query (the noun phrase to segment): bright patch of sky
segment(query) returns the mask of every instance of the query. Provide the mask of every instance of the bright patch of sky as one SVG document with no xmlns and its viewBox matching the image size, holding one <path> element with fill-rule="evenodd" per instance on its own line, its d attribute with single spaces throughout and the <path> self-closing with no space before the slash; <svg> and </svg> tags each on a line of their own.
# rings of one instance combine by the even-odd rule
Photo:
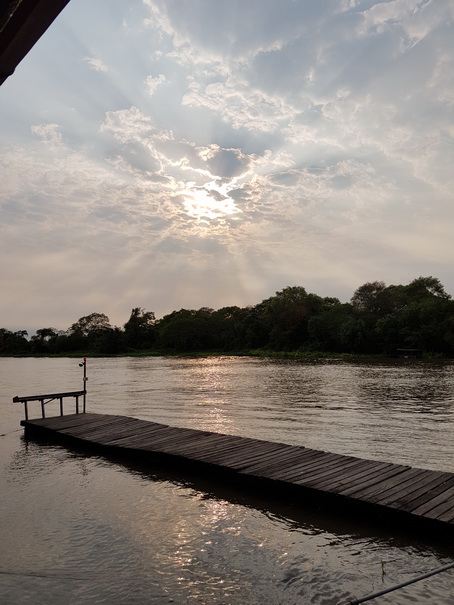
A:
<svg viewBox="0 0 454 605">
<path fill-rule="evenodd" d="M 63 329 L 90 312 L 106 312 L 113 324 L 123 325 L 133 306 L 155 311 L 157 316 L 182 308 L 253 305 L 289 285 L 303 286 L 309 291 L 347 301 L 363 282 L 407 283 L 420 275 L 438 277 L 449 293 L 454 294 L 454 275 L 451 268 L 454 220 L 454 4 L 452 0 L 132 0 L 72 0 L 0 90 L 0 161 L 3 183 L 0 191 L 1 325 L 10 329 L 31 329 L 50 326 Z"/>
</svg>

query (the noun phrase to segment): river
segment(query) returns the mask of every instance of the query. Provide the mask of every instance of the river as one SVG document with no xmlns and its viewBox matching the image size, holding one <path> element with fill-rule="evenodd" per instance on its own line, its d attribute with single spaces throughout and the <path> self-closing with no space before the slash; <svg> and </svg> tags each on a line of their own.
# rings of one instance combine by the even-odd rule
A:
<svg viewBox="0 0 454 605">
<path fill-rule="evenodd" d="M 76 359 L 0 358 L 0 511 L 0 602 L 4 605 L 32 604 L 194 604 L 335 605 L 348 598 L 359 598 L 453 562 L 454 547 L 439 541 L 377 526 L 367 515 L 354 520 L 319 511 L 301 502 L 282 502 L 272 494 L 260 497 L 216 483 L 149 466 L 85 454 L 79 449 L 24 440 L 19 424 L 23 414 L 22 405 L 12 403 L 12 397 L 82 389 L 82 371 Z M 393 363 L 347 363 L 333 360 L 317 363 L 236 357 L 190 358 L 127 358 L 88 358 L 88 411 L 128 415 L 162 423 L 288 443 L 344 454 L 454 472 L 454 365 L 406 360 Z M 454 571 L 449 571 L 372 601 L 375 605 L 412 603 L 445 605 L 454 603 Z M 31 403 L 30 417 L 40 416 L 39 404 Z M 58 414 L 57 404 L 48 404 L 48 415 Z"/>
</svg>

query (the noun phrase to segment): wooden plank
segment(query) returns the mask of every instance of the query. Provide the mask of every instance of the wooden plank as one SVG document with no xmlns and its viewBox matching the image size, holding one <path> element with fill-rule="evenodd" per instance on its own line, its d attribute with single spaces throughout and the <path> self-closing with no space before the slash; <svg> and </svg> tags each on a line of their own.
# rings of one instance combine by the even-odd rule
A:
<svg viewBox="0 0 454 605">
<path fill-rule="evenodd" d="M 220 443 L 225 443 L 225 436 L 212 434 L 214 435 L 213 436 L 208 438 L 207 436 L 206 441 L 206 446 L 208 443 L 213 446 Z M 151 440 L 147 441 L 140 448 L 146 451 L 154 451 L 157 449 L 154 443 L 155 442 Z"/>
<path fill-rule="evenodd" d="M 281 476 L 283 481 L 295 482 L 299 478 L 310 472 L 325 468 L 327 465 L 334 464 L 340 460 L 337 454 L 328 454 L 324 453 L 319 455 L 309 456 L 301 461 L 301 463 L 293 465 L 282 471 Z"/>
<path fill-rule="evenodd" d="M 307 485 L 312 485 L 318 489 L 327 489 L 327 486 L 338 481 L 340 477 L 347 476 L 351 477 L 355 471 L 365 470 L 361 460 L 354 462 L 347 461 L 349 462 L 341 461 L 328 465 L 325 469 L 314 472 L 311 472 L 304 475 L 301 480 L 304 480 Z"/>
<path fill-rule="evenodd" d="M 223 439 L 222 441 L 212 442 L 208 448 L 208 440 L 204 444 L 202 440 L 197 441 L 191 445 L 191 449 L 189 449 L 189 444 L 186 451 L 188 456 L 191 455 L 214 457 L 219 454 L 221 446 L 229 447 L 234 447 L 234 446 L 229 439 Z M 174 448 L 172 439 L 166 441 L 162 441 L 157 444 L 153 442 L 154 446 L 161 451 L 172 453 L 176 451 L 176 448 Z"/>
<path fill-rule="evenodd" d="M 237 444 L 232 447 L 228 446 L 222 447 L 223 448 L 218 447 L 214 450 L 201 450 L 197 452 L 193 452 L 188 456 L 192 459 L 217 465 L 236 470 L 243 465 L 245 460 L 252 456 L 256 459 L 260 452 L 256 445 L 248 443 L 243 446 L 241 444 Z"/>
<path fill-rule="evenodd" d="M 453 507 L 441 515 L 439 516 L 437 520 L 440 521 L 447 523 L 453 523 L 454 519 L 454 507 Z"/>
<path fill-rule="evenodd" d="M 441 520 L 447 516 L 449 516 L 454 506 L 453 497 L 452 491 L 448 496 L 446 500 L 442 502 L 426 513 L 425 512 L 425 517 L 430 518 L 436 520 Z"/>
<path fill-rule="evenodd" d="M 162 426 L 156 425 L 158 426 L 145 426 L 145 427 L 141 429 L 138 426 L 137 435 L 141 435 L 145 436 L 146 435 L 151 437 L 155 437 L 159 434 L 164 434 L 168 427 Z M 119 442 L 121 439 L 121 437 L 118 437 Z"/>
<path fill-rule="evenodd" d="M 337 455 L 318 452 L 313 450 L 309 450 L 306 452 L 301 452 L 301 456 L 298 462 L 290 465 L 288 467 L 281 469 L 281 475 L 283 480 L 290 480 L 288 476 L 294 475 L 305 470 L 306 468 L 311 467 L 317 464 L 329 463 L 332 460 L 337 459 Z"/>
<path fill-rule="evenodd" d="M 148 446 L 152 444 L 157 451 L 167 452 L 176 455 L 180 455 L 188 452 L 190 447 L 194 445 L 199 448 L 204 447 L 201 443 L 203 438 L 191 435 L 186 435 L 180 439 L 172 439 L 168 445 L 167 442 L 160 442 L 159 446 L 157 446 L 154 440 L 154 436 L 152 435 L 142 434 L 144 435 L 138 435 L 126 441 L 128 442 L 121 441 L 117 444 L 121 447 L 131 447 L 132 445 L 138 449 Z"/>
<path fill-rule="evenodd" d="M 327 490 L 329 489 L 337 493 L 339 489 L 349 487 L 355 484 L 357 485 L 362 482 L 369 479 L 371 475 L 375 475 L 379 472 L 394 465 L 385 465 L 383 462 L 363 460 L 363 464 L 337 474 L 336 479 L 330 478 L 325 481 L 321 481 L 319 484 L 319 489 Z"/>
<path fill-rule="evenodd" d="M 231 453 L 227 452 L 222 455 L 216 457 L 215 459 L 218 464 L 226 465 L 230 468 L 234 468 L 239 471 L 244 469 L 246 467 L 254 465 L 263 460 L 268 461 L 273 457 L 273 455 L 281 451 L 281 448 L 272 448 L 270 447 L 266 448 L 262 447 L 249 448 L 242 452 L 235 451 Z"/>
<path fill-rule="evenodd" d="M 246 440 L 240 437 L 225 436 L 224 440 L 213 444 L 213 454 L 220 454 L 224 455 L 228 453 L 243 452 L 241 451 L 247 452 L 254 451 L 266 446 L 259 442 L 252 440 Z"/>
<path fill-rule="evenodd" d="M 279 469 L 280 471 L 284 468 L 288 468 L 289 466 L 301 461 L 305 448 L 300 448 L 296 446 L 290 446 L 284 450 L 263 458 L 261 461 L 251 465 L 249 464 L 245 465 L 242 470 L 242 473 L 251 475 L 259 473 L 264 476 L 275 471 L 275 469 Z"/>
<path fill-rule="evenodd" d="M 121 447 L 131 447 L 132 444 L 136 444 L 140 450 L 140 443 L 145 443 L 149 442 L 155 438 L 160 431 L 157 429 L 148 430 L 146 427 L 145 429 L 136 431 L 135 435 L 127 436 L 119 436 L 112 440 L 106 440 L 105 443 L 107 445 L 111 445 Z M 195 440 L 201 440 L 203 437 L 196 436 L 184 437 L 184 440 L 189 443 Z"/>
<path fill-rule="evenodd" d="M 142 429 L 145 427 L 138 421 L 136 422 L 118 422 L 106 424 L 92 424 L 81 427 L 71 427 L 66 429 L 62 429 L 60 432 L 74 437 L 88 439 L 86 440 L 95 439 L 99 435 L 107 433 L 115 434 L 119 434 L 125 431 L 138 430 Z"/>
<path fill-rule="evenodd" d="M 370 475 L 362 481 L 356 482 L 349 487 L 344 487 L 337 490 L 337 493 L 344 496 L 348 496 L 360 500 L 367 499 L 367 495 L 363 496 L 363 492 L 374 485 L 379 486 L 384 481 L 395 475 L 398 475 L 404 471 L 408 467 L 400 467 L 396 465 L 390 465 L 390 467 L 382 469 Z"/>
<path fill-rule="evenodd" d="M 438 505 L 448 501 L 452 504 L 452 500 L 454 497 L 454 485 L 449 485 L 451 486 L 446 486 L 446 488 L 438 494 L 428 500 L 427 501 L 411 511 L 412 514 L 428 516 L 428 513 L 438 506 Z"/>
<path fill-rule="evenodd" d="M 106 427 L 125 424 L 125 419 L 121 417 L 114 417 L 106 419 L 104 418 L 97 418 L 95 415 L 86 419 L 82 417 L 86 416 L 86 414 L 77 414 L 70 421 L 66 422 L 60 421 L 57 419 L 47 427 L 60 432 L 67 432 L 74 431 L 75 433 L 79 430 L 89 430 L 90 426 L 103 425 Z M 131 421 L 142 422 L 136 419 L 131 419 Z"/>
<path fill-rule="evenodd" d="M 118 438 L 121 436 L 125 437 L 134 435 L 138 430 L 134 427 L 123 427 L 122 429 L 118 428 L 117 430 L 113 431 L 108 429 L 104 429 L 98 428 L 96 432 L 91 432 L 87 434 L 81 434 L 72 437 L 89 442 L 93 444 L 98 444 L 105 445 L 107 441 L 110 441 L 114 438 Z"/>
<path fill-rule="evenodd" d="M 359 469 L 363 466 L 360 461 L 353 463 L 340 460 L 336 464 L 335 462 L 313 470 L 309 469 L 304 473 L 292 479 L 292 482 L 299 485 L 305 485 L 314 489 L 320 489 L 323 491 L 329 491 L 330 484 L 338 481 L 343 474 L 350 474 Z"/>
<path fill-rule="evenodd" d="M 57 419 L 52 419 L 52 422 L 41 425 L 50 430 L 60 432 L 74 430 L 83 430 L 100 423 L 106 426 L 117 424 L 122 422 L 122 420 L 117 418 L 111 419 L 107 421 L 92 417 L 86 418 L 78 418 L 86 415 L 82 414 L 74 415 L 74 417 L 70 420 L 64 421 L 60 421 Z M 65 419 L 63 415 L 62 419 Z"/>
<path fill-rule="evenodd" d="M 183 437 L 186 433 L 187 429 L 181 429 L 170 427 L 166 429 L 168 430 L 161 432 L 163 433 L 155 434 L 157 435 L 151 439 L 155 447 L 159 447 L 161 443 L 162 444 L 168 443 L 172 441 Z"/>
<path fill-rule="evenodd" d="M 133 427 L 133 426 L 137 428 L 145 426 L 139 421 L 136 422 L 134 418 L 131 422 L 127 422 L 119 420 L 113 421 L 109 423 L 106 423 L 102 420 L 92 422 L 83 424 L 59 429 L 59 432 L 70 435 L 75 437 L 81 435 L 88 435 L 92 433 L 95 433 L 100 429 L 115 431 L 120 430 L 126 427 Z"/>
<path fill-rule="evenodd" d="M 146 435 L 142 434 L 143 440 L 144 442 L 151 443 L 157 448 L 164 447 L 168 444 L 176 445 L 183 441 L 192 437 L 185 435 L 181 435 L 170 432 L 167 430 L 160 432 L 154 432 Z"/>
<path fill-rule="evenodd" d="M 413 494 L 410 494 L 408 498 L 410 500 L 402 508 L 411 512 L 445 491 L 449 487 L 454 484 L 454 476 L 450 473 L 444 473 L 444 476 L 440 477 L 439 481 L 430 488 L 428 489 L 423 486 Z M 397 509 L 400 505 L 396 505 Z"/>
<path fill-rule="evenodd" d="M 334 474 L 337 476 L 345 470 L 346 471 L 356 467 L 361 464 L 361 461 L 354 462 L 340 458 L 334 458 L 331 460 L 321 460 L 317 463 L 311 465 L 302 471 L 293 481 L 297 481 L 301 478 L 306 481 L 310 479 L 321 481 L 325 478 L 326 474 Z"/>
<path fill-rule="evenodd" d="M 378 504 L 383 504 L 397 506 L 398 503 L 409 502 L 411 498 L 417 498 L 414 494 L 419 493 L 426 492 L 431 488 L 439 484 L 443 479 L 445 473 L 432 471 L 428 471 L 422 475 L 419 469 L 412 469 L 413 475 L 407 474 L 408 479 L 404 482 L 377 495 L 374 500 Z"/>
<path fill-rule="evenodd" d="M 223 462 L 241 462 L 244 464 L 248 464 L 252 465 L 257 461 L 265 458 L 268 459 L 282 450 L 279 444 L 265 443 L 247 443 L 244 447 L 236 446 L 228 450 L 225 449 L 221 452 L 220 452 L 214 456 L 225 461 Z"/>
<path fill-rule="evenodd" d="M 421 478 L 427 476 L 421 474 L 426 472 L 424 471 L 414 472 L 414 469 L 409 468 L 405 468 L 398 475 L 394 475 L 383 481 L 378 485 L 372 485 L 362 490 L 362 495 L 367 497 L 375 503 L 380 499 L 387 490 L 398 488 L 403 492 L 407 491 L 404 485 L 407 481 L 414 482 L 415 480 L 415 475 Z"/>
<path fill-rule="evenodd" d="M 237 470 L 243 463 L 244 457 L 239 459 L 237 455 L 229 456 L 228 451 L 218 451 L 214 453 L 210 451 L 205 451 L 200 451 L 191 453 L 188 457 L 191 459 L 196 460 L 200 462 L 204 462 L 218 466 Z M 248 454 L 243 454 L 246 456 Z"/>
<path fill-rule="evenodd" d="M 94 414 L 70 414 L 72 415 L 63 416 L 47 417 L 44 419 L 39 419 L 25 422 L 25 426 L 29 425 L 48 428 L 53 430 L 57 430 L 71 426 L 80 426 L 84 424 L 87 424 L 98 421 L 102 418 L 106 423 L 118 418 L 117 416 L 103 417 L 102 415 Z"/>
</svg>

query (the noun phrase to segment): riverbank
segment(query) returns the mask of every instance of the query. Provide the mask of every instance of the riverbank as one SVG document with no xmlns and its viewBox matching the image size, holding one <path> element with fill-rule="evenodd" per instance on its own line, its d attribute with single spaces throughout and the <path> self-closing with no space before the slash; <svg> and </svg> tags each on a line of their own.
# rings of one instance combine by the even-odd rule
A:
<svg viewBox="0 0 454 605">
<path fill-rule="evenodd" d="M 364 362 L 377 363 L 389 361 L 410 360 L 433 362 L 450 363 L 454 361 L 452 357 L 444 357 L 438 354 L 424 354 L 419 357 L 406 356 L 376 355 L 311 351 L 277 351 L 256 349 L 244 351 L 199 351 L 177 352 L 170 350 L 132 350 L 120 353 L 105 353 L 85 351 L 80 351 L 60 353 L 33 353 L 0 354 L 0 358 L 75 358 L 86 357 L 95 358 L 154 357 L 195 358 L 224 357 L 247 357 L 305 361 L 311 362 L 322 361 L 345 362 Z"/>
</svg>

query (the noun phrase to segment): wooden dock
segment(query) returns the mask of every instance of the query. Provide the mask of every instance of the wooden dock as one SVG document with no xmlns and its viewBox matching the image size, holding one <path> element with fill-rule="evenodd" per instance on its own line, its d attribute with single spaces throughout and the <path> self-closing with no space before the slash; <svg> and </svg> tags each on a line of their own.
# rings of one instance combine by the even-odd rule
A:
<svg viewBox="0 0 454 605">
<path fill-rule="evenodd" d="M 415 521 L 421 524 L 429 522 L 431 528 L 454 529 L 454 473 L 418 469 L 396 464 L 367 460 L 279 443 L 183 428 L 178 428 L 123 416 L 86 413 L 21 421 L 27 435 L 40 434 L 49 437 L 73 441 L 125 456 L 137 455 L 176 464 L 177 468 L 195 467 L 210 472 L 216 479 L 223 473 L 256 485 L 266 486 L 267 492 L 274 495 L 290 491 L 319 499 L 350 507 L 358 505 L 369 507 L 370 519 L 381 513 L 390 513 L 402 520 Z"/>
</svg>

